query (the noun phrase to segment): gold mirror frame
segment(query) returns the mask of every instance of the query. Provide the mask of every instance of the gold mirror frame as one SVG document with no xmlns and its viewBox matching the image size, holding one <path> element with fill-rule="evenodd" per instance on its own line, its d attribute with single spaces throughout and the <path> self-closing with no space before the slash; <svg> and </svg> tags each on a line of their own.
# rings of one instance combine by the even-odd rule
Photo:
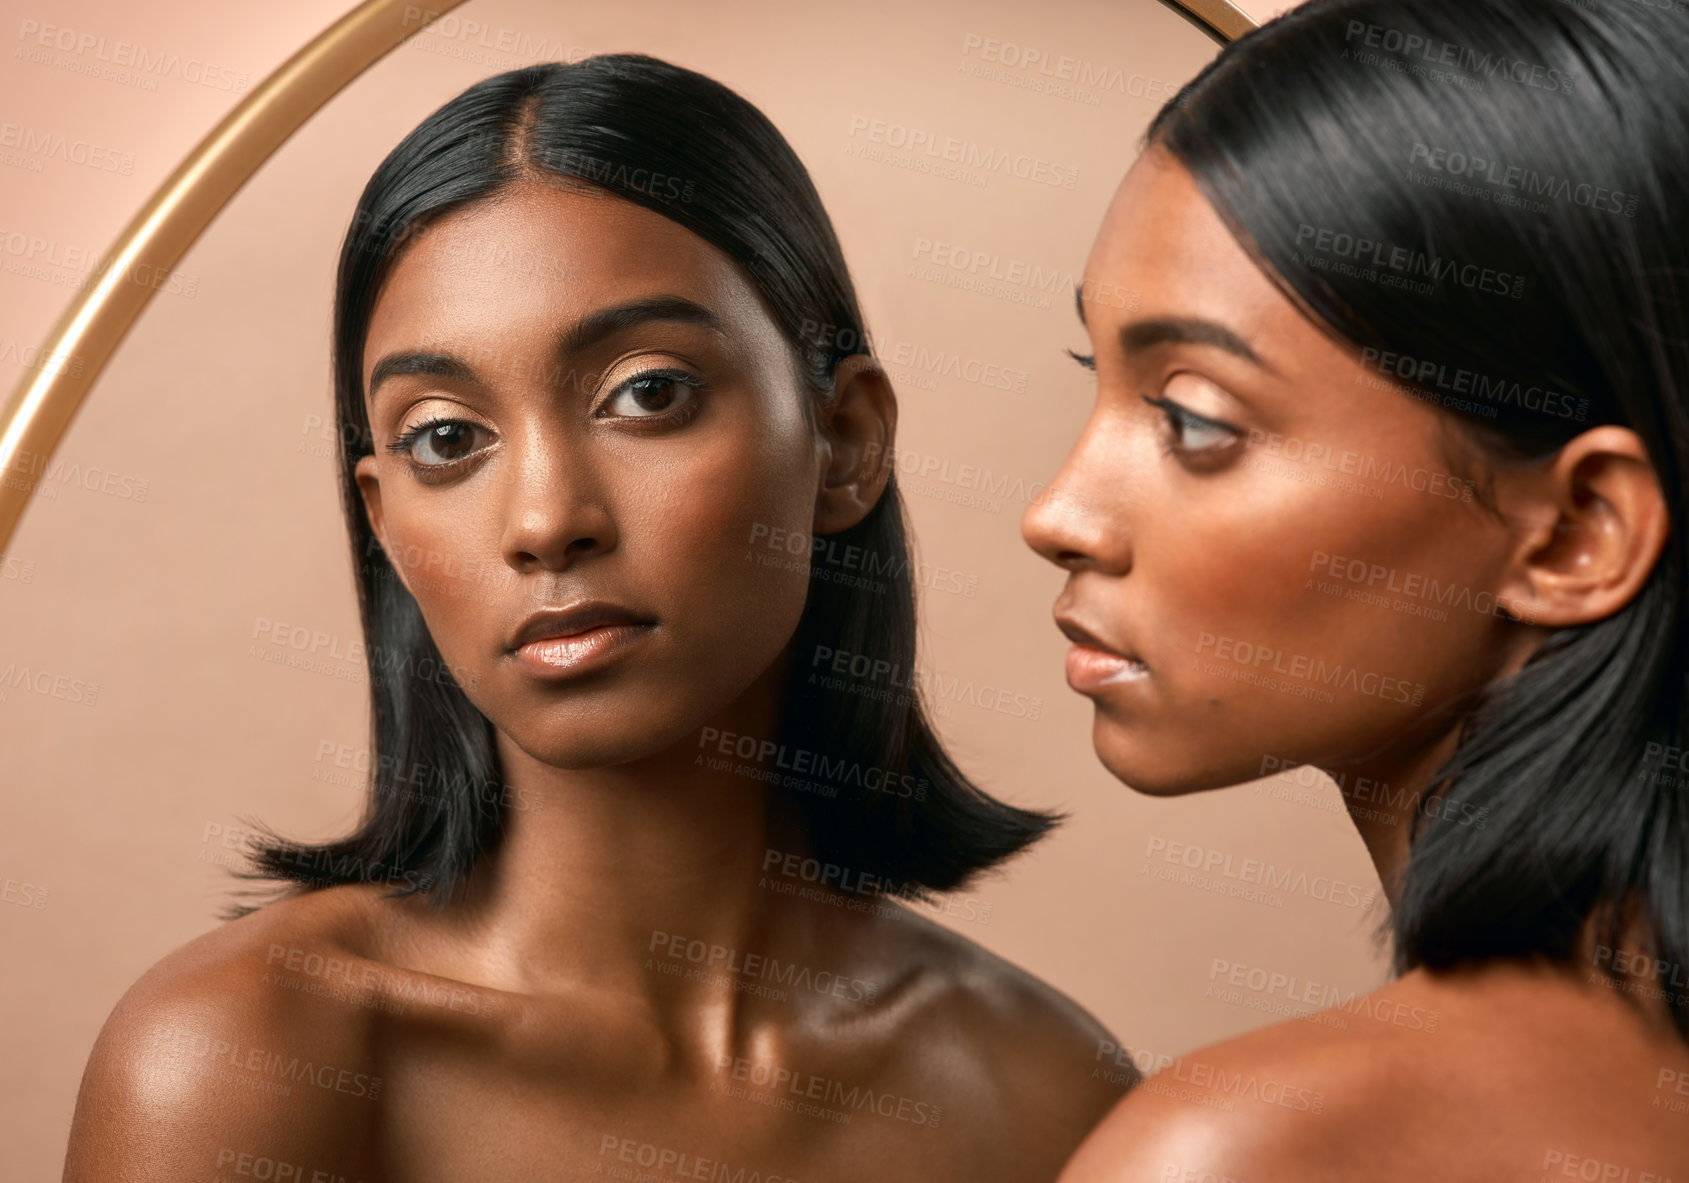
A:
<svg viewBox="0 0 1689 1183">
<path fill-rule="evenodd" d="M 33 472 L 50 458 L 101 371 L 156 289 L 130 275 L 167 275 L 236 192 L 297 129 L 356 77 L 427 25 L 404 19 L 406 0 L 367 0 L 308 43 L 252 91 L 186 157 L 127 226 L 103 261 L 99 280 L 82 291 L 60 317 L 39 352 L 41 365 L 17 384 L 0 414 L 0 472 L 10 471 L 21 457 L 30 459 Z M 1159 0 L 1223 46 L 1258 26 L 1227 0 Z M 0 482 L 0 552 L 4 549 L 33 492 L 33 481 Z M 429 22 L 461 5 L 465 0 L 436 0 Z"/>
</svg>

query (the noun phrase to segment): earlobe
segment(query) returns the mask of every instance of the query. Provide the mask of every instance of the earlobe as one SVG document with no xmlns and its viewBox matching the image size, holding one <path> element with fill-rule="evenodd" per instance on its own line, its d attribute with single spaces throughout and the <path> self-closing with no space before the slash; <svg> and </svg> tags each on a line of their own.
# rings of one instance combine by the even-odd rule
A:
<svg viewBox="0 0 1689 1183">
<path fill-rule="evenodd" d="M 1669 515 L 1656 474 L 1638 435 L 1625 427 L 1603 426 L 1583 433 L 1568 443 L 1546 467 L 1528 478 L 1535 522 L 1522 536 L 1509 585 L 1497 599 L 1518 618 L 1549 627 L 1565 627 L 1600 620 L 1622 609 L 1644 586 L 1663 552 L 1670 530 Z"/>
<path fill-rule="evenodd" d="M 818 535 L 840 532 L 860 522 L 880 499 L 891 476 L 897 411 L 895 395 L 884 369 L 870 355 L 860 354 L 841 359 L 834 371 L 834 400 L 821 428 L 825 444 L 825 458 L 818 487 L 813 531 Z"/>
</svg>

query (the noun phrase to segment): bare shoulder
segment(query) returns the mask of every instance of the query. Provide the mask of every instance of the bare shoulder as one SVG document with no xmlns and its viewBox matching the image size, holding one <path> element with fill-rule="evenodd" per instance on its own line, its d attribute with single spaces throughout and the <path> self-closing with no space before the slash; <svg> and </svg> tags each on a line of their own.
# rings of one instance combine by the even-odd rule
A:
<svg viewBox="0 0 1689 1183">
<path fill-rule="evenodd" d="M 1022 1133 L 1044 1129 L 1052 1140 L 1069 1139 L 1069 1147 L 1107 1113 L 1116 1100 L 1141 1078 L 1133 1067 L 1120 1068 L 1113 1053 L 1118 1045 L 1112 1033 L 1080 1004 L 1043 980 L 958 933 L 911 912 L 905 918 L 905 938 L 914 946 L 905 953 L 907 963 L 921 967 L 905 1000 L 904 1022 L 926 1046 L 942 1049 L 975 1094 L 980 1113 L 1008 1105 L 1023 1124 Z"/>
<path fill-rule="evenodd" d="M 1417 972 L 1335 1008 L 1219 1043 L 1171 1061 L 1113 1109 L 1070 1163 L 1060 1183 L 1100 1183 L 1104 1180 L 1230 1178 L 1308 1182 L 1362 1178 L 1385 1181 L 1448 1177 L 1534 1180 L 1567 1167 L 1664 1178 L 1689 1169 L 1689 1116 L 1675 1119 L 1660 1106 L 1657 1081 L 1689 1067 L 1682 1043 L 1643 1020 L 1618 997 L 1558 971 L 1513 966 L 1434 976 Z"/>
<path fill-rule="evenodd" d="M 1097 1183 L 1144 1179 L 1261 1181 L 1282 1178 L 1314 1183 L 1327 1179 L 1382 1178 L 1376 1160 L 1368 1167 L 1365 1158 L 1389 1152 L 1353 1125 L 1356 1113 L 1366 1119 L 1371 1105 L 1390 1107 L 1414 1094 L 1424 1082 L 1389 1075 L 1376 1048 L 1368 1048 L 1362 1035 L 1288 1022 L 1205 1047 L 1171 1060 L 1120 1101 L 1091 1134 L 1061 1175 L 1061 1183 Z M 1345 1147 L 1358 1151 L 1354 1161 L 1345 1161 Z"/>
<path fill-rule="evenodd" d="M 290 957 L 352 958 L 356 909 L 331 889 L 277 902 L 190 941 L 156 963 L 122 995 L 98 1035 L 85 1068 L 70 1136 L 64 1178 L 69 1181 L 205 1178 L 251 1166 L 260 1159 L 327 1171 L 352 1177 L 368 1160 L 371 1107 L 381 1095 L 370 1035 L 379 1011 L 367 1007 L 327 1004 L 321 995 L 285 983 L 277 968 Z"/>
</svg>

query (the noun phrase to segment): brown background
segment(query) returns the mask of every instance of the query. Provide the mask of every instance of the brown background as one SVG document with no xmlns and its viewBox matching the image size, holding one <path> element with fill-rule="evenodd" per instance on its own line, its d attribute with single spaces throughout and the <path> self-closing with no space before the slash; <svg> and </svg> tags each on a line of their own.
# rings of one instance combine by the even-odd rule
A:
<svg viewBox="0 0 1689 1183">
<path fill-rule="evenodd" d="M 965 767 L 1006 799 L 1071 810 L 1070 825 L 966 900 L 954 927 L 1066 990 L 1144 1055 L 1175 1054 L 1270 1021 L 1274 995 L 1213 998 L 1210 974 L 1217 958 L 1357 991 L 1382 981 L 1385 963 L 1371 935 L 1382 916 L 1292 893 L 1274 907 L 1151 876 L 1180 868 L 1145 853 L 1158 841 L 1378 885 L 1331 785 L 1271 781 L 1179 801 L 1143 799 L 1109 778 L 1090 749 L 1091 705 L 1064 686 L 1063 641 L 1048 617 L 1061 577 L 1019 540 L 1024 494 L 1052 475 L 1089 410 L 1089 379 L 1060 352 L 1085 343 L 1064 286 L 1041 307 L 931 283 L 910 268 L 922 238 L 1078 276 L 1100 217 L 1156 106 L 1216 52 L 1214 44 L 1151 0 L 852 4 L 846 16 L 769 2 L 714 7 L 650 0 L 567 6 L 532 0 L 473 0 L 357 80 L 287 144 L 217 219 L 131 333 L 80 412 L 0 565 L 0 795 L 0 980 L 0 1164 L 7 1179 L 57 1179 L 80 1071 L 97 1029 L 122 991 L 164 953 L 215 924 L 239 817 L 257 816 L 303 838 L 341 833 L 358 812 L 359 788 L 321 747 L 362 749 L 368 715 L 357 662 L 326 656 L 326 673 L 276 663 L 290 651 L 253 635 L 267 620 L 308 627 L 342 654 L 360 636 L 333 477 L 327 349 L 333 258 L 358 192 L 383 154 L 427 113 L 477 79 L 538 60 L 638 49 L 707 72 L 761 105 L 808 163 L 842 238 L 874 334 L 901 390 L 903 480 L 922 562 L 958 573 L 975 594 L 924 594 L 922 665 L 1038 704 L 1035 720 L 940 698 L 940 726 Z M 96 52 L 45 51 L 22 35 L 32 21 L 244 73 L 248 89 L 344 9 L 344 0 L 235 7 L 199 0 L 131 6 L 108 0 L 6 1 L 0 76 L 0 380 L 9 388 L 86 271 L 71 263 L 20 273 L 16 234 L 51 241 L 55 259 L 102 252 L 159 181 L 240 96 L 169 74 L 150 89 L 88 74 Z M 1079 170 L 1072 191 L 993 173 L 982 187 L 861 158 L 852 120 L 882 120 Z M 989 40 L 1082 59 L 1114 85 L 1077 96 L 1050 95 L 971 73 Z M 1020 394 L 898 362 L 922 349 L 1026 373 Z M 98 685 L 92 705 L 4 684 L 22 668 Z M 89 165 L 28 147 L 61 136 L 101 148 Z M 966 464 L 1009 478 L 1011 493 L 994 497 L 953 476 Z M 907 469 L 929 460 L 954 475 L 918 481 Z M 1259 20 L 1288 5 L 1246 4 Z"/>
</svg>

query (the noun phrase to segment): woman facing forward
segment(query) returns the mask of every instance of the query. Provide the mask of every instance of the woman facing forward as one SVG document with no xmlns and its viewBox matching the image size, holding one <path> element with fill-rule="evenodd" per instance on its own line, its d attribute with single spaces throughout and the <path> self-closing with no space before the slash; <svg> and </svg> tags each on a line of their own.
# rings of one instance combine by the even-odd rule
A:
<svg viewBox="0 0 1689 1183">
<path fill-rule="evenodd" d="M 463 1182 L 470 1179 L 1048 1180 L 1121 1090 L 1090 1070 L 1106 1031 L 1062 995 L 897 901 L 955 887 L 1034 842 L 1054 820 L 986 797 L 948 760 L 915 698 L 836 671 L 913 668 L 914 581 L 889 464 L 897 404 L 864 339 L 862 318 L 830 224 L 802 165 L 765 116 L 719 83 L 644 56 L 618 55 L 519 70 L 480 82 L 433 114 L 387 156 L 364 191 L 341 254 L 333 322 L 341 474 L 371 675 L 374 784 L 357 832 L 322 846 L 267 839 L 258 872 L 293 889 L 170 954 L 129 990 L 100 1034 L 84 1078 L 65 1167 L 67 1180 L 347 1179 Z"/>
<path fill-rule="evenodd" d="M 1022 521 L 1028 543 L 1069 573 L 1054 615 L 1069 639 L 1068 682 L 1095 701 L 1094 745 L 1106 767 L 1141 793 L 1171 797 L 1313 765 L 1334 778 L 1392 904 L 1395 979 L 1337 1013 L 1280 1024 L 1191 1053 L 1127 1096 L 1074 1158 L 1063 1180 L 1658 1180 L 1689 1177 L 1689 729 L 1686 708 L 1685 464 L 1689 462 L 1689 11 L 1630 0 L 1314 0 L 1233 43 L 1157 116 L 1096 237 L 1085 279 L 1136 288 L 1135 311 L 1081 301 L 1098 388 L 1094 411 L 1050 492 L 1094 507 L 1085 517 L 1034 506 Z"/>
</svg>

